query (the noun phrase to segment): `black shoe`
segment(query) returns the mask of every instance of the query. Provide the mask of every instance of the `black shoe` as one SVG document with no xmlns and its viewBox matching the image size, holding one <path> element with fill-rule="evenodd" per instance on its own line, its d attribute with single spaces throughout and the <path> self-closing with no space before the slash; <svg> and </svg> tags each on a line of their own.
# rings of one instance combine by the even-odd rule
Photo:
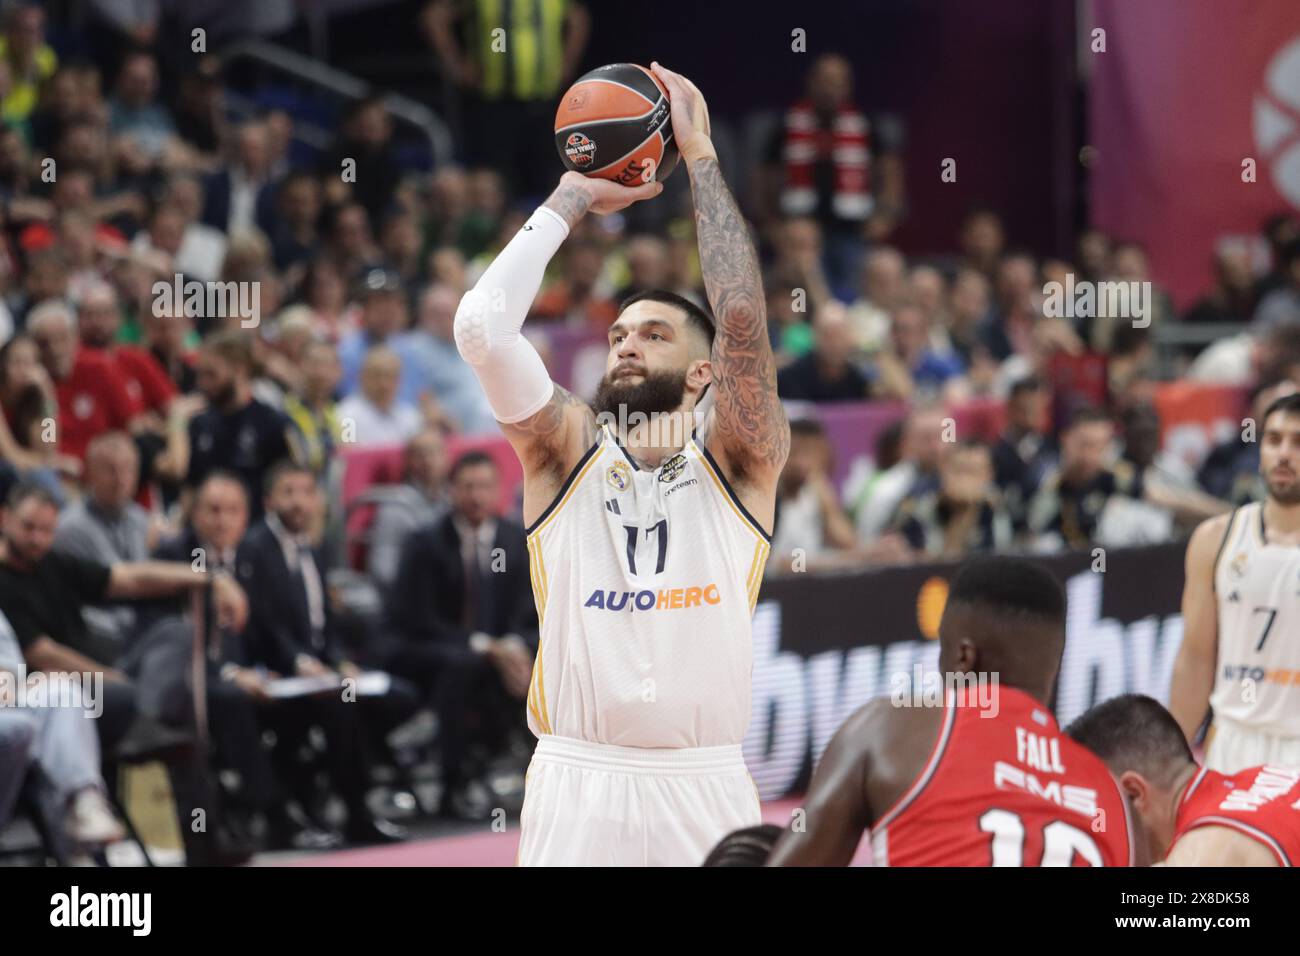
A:
<svg viewBox="0 0 1300 956">
<path fill-rule="evenodd" d="M 268 817 L 265 841 L 266 848 L 270 850 L 325 850 L 339 848 L 343 842 L 341 835 L 331 829 L 313 824 L 301 814 L 285 808 Z"/>
<path fill-rule="evenodd" d="M 186 731 L 166 726 L 152 717 L 139 715 L 118 744 L 115 753 L 116 759 L 122 763 L 135 764 L 158 760 L 165 763 L 184 758 L 192 753 L 195 743 L 193 735 Z"/>
<path fill-rule="evenodd" d="M 404 842 L 408 837 L 408 831 L 403 827 L 367 814 L 359 816 L 355 813 L 351 813 L 345 831 L 345 835 L 349 843 L 362 844 L 390 844 Z"/>
</svg>

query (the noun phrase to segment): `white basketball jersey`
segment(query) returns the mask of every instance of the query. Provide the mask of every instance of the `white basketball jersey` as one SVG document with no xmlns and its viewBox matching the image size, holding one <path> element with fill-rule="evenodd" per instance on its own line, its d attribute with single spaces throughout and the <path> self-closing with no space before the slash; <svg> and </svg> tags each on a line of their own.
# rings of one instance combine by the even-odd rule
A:
<svg viewBox="0 0 1300 956">
<path fill-rule="evenodd" d="M 595 443 L 574 468 L 557 497 L 528 531 L 532 584 L 540 622 L 540 645 L 528 698 L 528 723 L 532 732 L 623 746 L 654 748 L 707 747 L 742 743 L 751 716 L 751 619 L 770 546 L 770 539 L 737 499 L 708 452 L 692 440 L 652 471 L 637 466 L 608 425 L 601 426 Z"/>
<path fill-rule="evenodd" d="M 1262 503 L 1252 503 L 1239 508 L 1233 515 L 1215 564 L 1214 579 L 1218 618 L 1218 666 L 1211 704 L 1215 713 L 1259 732 L 1285 736 L 1300 736 L 1300 547 L 1266 543 Z"/>
</svg>

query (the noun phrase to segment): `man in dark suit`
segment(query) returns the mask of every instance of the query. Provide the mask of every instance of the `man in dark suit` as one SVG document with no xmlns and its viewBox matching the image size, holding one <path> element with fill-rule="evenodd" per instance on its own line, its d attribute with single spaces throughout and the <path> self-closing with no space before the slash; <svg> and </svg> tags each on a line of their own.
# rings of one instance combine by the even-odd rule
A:
<svg viewBox="0 0 1300 956">
<path fill-rule="evenodd" d="M 362 672 L 344 649 L 333 624 L 322 565 L 305 532 L 320 508 L 320 493 L 312 470 L 285 460 L 271 468 L 265 487 L 265 518 L 250 529 L 237 550 L 237 578 L 248 589 L 249 617 L 245 635 L 250 660 L 274 673 L 307 677 L 357 678 Z M 405 683 L 394 677 L 389 693 L 376 697 L 359 697 L 344 690 L 301 699 L 303 707 L 275 707 L 276 728 L 298 736 L 314 724 L 326 731 L 329 777 L 349 810 L 345 835 L 353 842 L 385 842 L 405 838 L 402 829 L 371 815 L 364 798 L 370 779 L 366 731 L 386 731 L 411 714 L 417 701 Z M 287 748 L 277 746 L 277 755 L 286 756 Z"/>
<path fill-rule="evenodd" d="M 410 534 L 405 543 L 389 609 L 389 623 L 395 640 L 387 655 L 386 668 L 410 679 L 431 695 L 440 719 L 444 777 L 442 813 L 456 814 L 455 801 L 475 772 L 469 759 L 473 744 L 499 745 L 503 737 L 521 724 L 538 640 L 538 621 L 530 581 L 526 538 L 522 526 L 498 515 L 499 473 L 491 457 L 481 452 L 467 452 L 452 467 L 449 482 L 450 512 Z"/>
<path fill-rule="evenodd" d="M 205 185 L 205 203 L 202 216 L 203 223 L 234 236 L 255 226 L 269 235 L 275 221 L 275 188 L 271 182 L 270 155 L 265 124 L 254 120 L 240 125 L 235 138 L 235 153 L 230 163 L 220 171 L 211 176 Z"/>
<path fill-rule="evenodd" d="M 263 735 L 263 727 L 274 727 L 275 700 L 268 694 L 268 675 L 254 666 L 241 632 L 209 626 L 208 636 L 207 673 L 208 737 L 215 767 L 237 771 L 238 785 L 229 795 L 230 810 L 262 815 L 266 823 L 265 845 L 270 849 L 326 849 L 340 844 L 338 835 L 316 827 L 291 806 L 275 772 Z M 235 573 L 237 549 L 247 530 L 249 511 L 248 495 L 243 481 L 231 471 L 212 471 L 196 489 L 190 524 L 179 534 L 160 543 L 154 554 L 155 559 L 185 562 L 193 566 Z M 244 837 L 240 818 L 218 819 L 218 827 L 225 825 L 236 841 Z"/>
</svg>

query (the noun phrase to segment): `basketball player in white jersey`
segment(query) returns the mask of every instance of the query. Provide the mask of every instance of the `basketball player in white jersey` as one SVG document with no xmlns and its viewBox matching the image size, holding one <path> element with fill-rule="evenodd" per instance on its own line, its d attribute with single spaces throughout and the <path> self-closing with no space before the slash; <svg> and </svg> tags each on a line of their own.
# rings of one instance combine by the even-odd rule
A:
<svg viewBox="0 0 1300 956">
<path fill-rule="evenodd" d="M 593 407 L 551 381 L 537 353 L 519 332 L 549 260 L 584 213 L 608 213 L 659 193 L 659 183 L 628 187 L 569 173 L 494 261 L 457 310 L 454 333 L 460 353 L 472 366 L 525 469 L 524 514 L 541 638 L 527 701 L 529 725 L 539 740 L 527 777 L 519 860 L 524 865 L 698 865 L 726 833 L 760 823 L 758 796 L 740 755 L 751 707 L 751 617 L 770 544 L 777 478 L 789 452 L 789 427 L 778 398 L 757 258 L 743 219 L 720 173 L 703 98 L 689 80 L 654 65 L 670 96 L 672 131 L 691 181 L 704 283 L 717 324 L 692 303 L 666 292 L 630 299 L 610 329 L 607 367 Z M 707 389 L 708 411 L 696 408 Z"/>
<path fill-rule="evenodd" d="M 1228 775 L 1256 765 L 1300 766 L 1300 393 L 1276 399 L 1263 414 L 1260 438 L 1260 473 L 1267 487 L 1266 499 L 1202 522 L 1188 544 L 1183 602 L 1184 636 L 1175 664 L 1169 708 L 1190 741 L 1210 711 L 1214 712 L 1204 765 Z"/>
</svg>

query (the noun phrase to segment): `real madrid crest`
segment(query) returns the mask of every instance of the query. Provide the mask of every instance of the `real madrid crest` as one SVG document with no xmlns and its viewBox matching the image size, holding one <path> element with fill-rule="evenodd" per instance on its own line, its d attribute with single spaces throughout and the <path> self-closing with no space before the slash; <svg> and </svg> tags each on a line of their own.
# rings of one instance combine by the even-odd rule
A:
<svg viewBox="0 0 1300 956">
<path fill-rule="evenodd" d="M 675 480 L 682 472 L 685 468 L 686 464 L 686 459 L 683 454 L 678 453 L 665 462 L 661 469 L 659 476 L 659 482 L 669 483 Z"/>
<path fill-rule="evenodd" d="M 626 462 L 622 461 L 615 461 L 607 470 L 607 480 L 608 484 L 620 491 L 625 490 L 630 480 L 630 468 Z"/>
<path fill-rule="evenodd" d="M 1245 576 L 1248 563 L 1248 555 L 1244 552 L 1239 552 L 1229 565 L 1229 571 L 1234 577 L 1239 579 Z"/>
</svg>

